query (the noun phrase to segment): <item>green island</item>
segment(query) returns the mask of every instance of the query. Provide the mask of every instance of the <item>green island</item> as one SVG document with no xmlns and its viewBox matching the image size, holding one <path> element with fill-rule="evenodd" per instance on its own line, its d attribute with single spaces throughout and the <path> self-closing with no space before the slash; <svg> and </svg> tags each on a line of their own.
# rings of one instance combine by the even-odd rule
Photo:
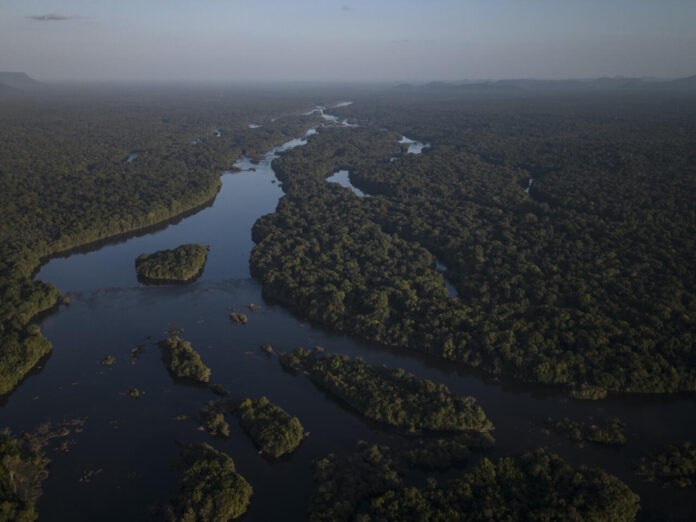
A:
<svg viewBox="0 0 696 522">
<path fill-rule="evenodd" d="M 572 467 L 556 456 L 540 450 L 517 457 L 502 458 L 494 462 L 484 458 L 472 471 L 444 484 L 432 480 L 426 488 L 405 487 L 394 488 L 371 500 L 369 508 L 354 519 L 362 522 L 417 520 L 470 520 L 475 521 L 504 520 L 594 520 L 635 521 L 639 508 L 637 496 L 620 480 L 597 468 Z"/>
<path fill-rule="evenodd" d="M 304 430 L 298 418 L 292 417 L 281 408 L 273 404 L 265 396 L 258 399 L 244 399 L 237 410 L 240 424 L 247 433 L 251 436 L 261 453 L 277 458 L 294 451 L 300 444 L 304 436 Z"/>
<path fill-rule="evenodd" d="M 70 94 L 54 92 L 49 95 L 14 95 L 9 103 L 0 103 L 0 223 L 13 225 L 0 228 L 0 395 L 10 392 L 51 350 L 51 344 L 32 321 L 38 314 L 55 308 L 61 301 L 61 294 L 52 284 L 31 278 L 45 258 L 85 245 L 95 244 L 160 225 L 211 204 L 220 189 L 220 173 L 241 156 L 259 157 L 270 148 L 304 133 L 316 116 L 286 118 L 265 126 L 263 134 L 233 122 L 248 121 L 250 111 L 258 114 L 259 107 L 249 94 L 217 101 L 198 95 L 182 103 L 179 97 L 162 97 L 153 91 L 143 95 L 142 103 L 130 104 L 128 93 L 120 96 L 85 88 L 79 92 L 79 102 Z M 269 100 L 262 110 L 284 112 L 307 105 L 305 100 Z M 226 129 L 221 137 L 191 141 L 206 134 L 212 125 Z M 121 159 L 134 149 L 147 151 L 130 164 Z"/>
<path fill-rule="evenodd" d="M 685 441 L 680 444 L 668 446 L 662 450 L 642 459 L 638 473 L 651 481 L 659 481 L 665 484 L 672 485 L 680 488 L 684 488 L 692 486 L 696 483 L 696 445 L 689 441 Z"/>
<path fill-rule="evenodd" d="M 35 509 L 35 503 L 42 492 L 41 487 L 42 483 L 48 476 L 47 466 L 49 461 L 42 454 L 16 439 L 6 430 L 0 430 L 0 520 L 18 522 L 29 522 L 37 519 L 38 515 Z"/>
<path fill-rule="evenodd" d="M 589 442 L 607 445 L 624 445 L 627 441 L 624 431 L 624 425 L 619 418 L 615 418 L 608 420 L 604 426 L 575 421 L 568 418 L 557 420 L 549 418 L 546 423 L 547 428 L 554 431 L 575 442 Z"/>
<path fill-rule="evenodd" d="M 238 518 L 246 512 L 254 489 L 236 470 L 233 460 L 226 454 L 217 450 L 206 444 L 185 446 L 181 451 L 181 458 L 185 468 L 179 481 L 174 499 L 166 509 L 166 518 L 173 522 L 219 522 Z"/>
<path fill-rule="evenodd" d="M 481 407 L 475 404 L 475 398 L 455 395 L 444 385 L 421 379 L 400 369 L 395 370 L 369 364 L 359 358 L 351 360 L 346 356 L 337 355 L 325 356 L 322 350 L 308 350 L 298 348 L 281 356 L 280 362 L 286 368 L 305 372 L 315 384 L 331 393 L 368 418 L 391 425 L 416 430 L 442 431 L 459 430 L 491 431 L 493 426 Z"/>
<path fill-rule="evenodd" d="M 245 314 L 239 313 L 231 312 L 229 316 L 231 321 L 234 323 L 239 324 L 245 324 L 248 322 L 248 318 Z"/>
<path fill-rule="evenodd" d="M 210 379 L 211 371 L 201 360 L 200 355 L 194 350 L 189 342 L 183 340 L 177 336 L 172 336 L 160 342 L 164 361 L 169 371 L 174 377 L 196 383 L 209 383 Z"/>
<path fill-rule="evenodd" d="M 186 244 L 170 250 L 164 250 L 149 254 L 142 254 L 135 260 L 135 267 L 140 280 L 152 282 L 188 282 L 198 277 L 202 272 L 207 259 L 209 247 L 201 244 Z"/>
<path fill-rule="evenodd" d="M 209 401 L 207 405 L 203 407 L 199 415 L 199 422 L 206 430 L 210 434 L 214 436 L 227 437 L 230 435 L 230 429 L 229 425 L 225 419 L 226 404 L 215 401 Z"/>
</svg>

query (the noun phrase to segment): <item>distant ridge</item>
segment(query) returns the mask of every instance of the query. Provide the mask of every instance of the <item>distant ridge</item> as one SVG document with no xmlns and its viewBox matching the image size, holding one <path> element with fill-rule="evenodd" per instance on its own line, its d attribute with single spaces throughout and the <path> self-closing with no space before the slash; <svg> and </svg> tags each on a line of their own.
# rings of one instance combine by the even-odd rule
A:
<svg viewBox="0 0 696 522">
<path fill-rule="evenodd" d="M 23 72 L 6 72 L 0 71 L 0 85 L 9 89 L 3 89 L 3 91 L 12 89 L 19 90 L 36 90 L 44 88 L 45 85 L 35 80 Z"/>
<path fill-rule="evenodd" d="M 401 84 L 394 87 L 400 90 L 409 89 L 449 91 L 456 90 L 496 90 L 551 89 L 563 90 L 576 89 L 696 89 L 696 75 L 688 77 L 671 80 L 644 78 L 606 77 L 586 80 L 572 79 L 549 80 L 545 79 L 510 79 L 482 81 L 446 82 L 436 81 L 419 85 Z"/>
</svg>

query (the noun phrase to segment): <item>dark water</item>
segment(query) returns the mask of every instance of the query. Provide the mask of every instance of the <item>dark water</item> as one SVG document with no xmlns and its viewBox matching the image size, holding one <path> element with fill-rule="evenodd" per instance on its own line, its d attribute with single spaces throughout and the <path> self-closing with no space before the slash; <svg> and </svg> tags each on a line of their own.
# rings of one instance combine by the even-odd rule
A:
<svg viewBox="0 0 696 522">
<path fill-rule="evenodd" d="M 357 439 L 396 445 L 403 437 L 347 410 L 313 386 L 305 377 L 284 373 L 275 357 L 266 356 L 257 347 L 270 343 L 278 351 L 321 345 L 329 351 L 362 356 L 368 361 L 403 368 L 449 386 L 454 392 L 475 395 L 496 426 L 497 448 L 489 456 L 508 455 L 546 445 L 575 465 L 599 465 L 622 478 L 642 497 L 643 516 L 663 520 L 696 518 L 694 491 L 667 489 L 643 481 L 633 474 L 637 458 L 662 445 L 696 438 L 695 400 L 691 397 L 614 397 L 598 402 L 574 401 L 553 390 L 508 383 L 490 382 L 461 368 L 415 354 L 364 343 L 314 327 L 283 308 L 263 299 L 259 283 L 249 278 L 248 260 L 252 245 L 250 229 L 257 217 L 273 211 L 281 194 L 270 166 L 273 150 L 256 166 L 243 159 L 237 166 L 247 171 L 223 175 L 223 186 L 213 206 L 159 232 L 102 247 L 95 251 L 50 260 L 36 277 L 52 282 L 63 292 L 73 292 L 73 302 L 41 321 L 42 332 L 53 342 L 53 353 L 38 373 L 28 378 L 0 407 L 1 424 L 17 433 L 43 422 L 86 416 L 87 422 L 68 453 L 50 452 L 51 471 L 38 506 L 41 520 L 152 520 L 158 502 L 166 502 L 178 476 L 174 467 L 178 453 L 175 441 L 206 441 L 228 453 L 255 490 L 246 521 L 303 520 L 312 490 L 311 462 L 332 452 L 349 452 Z M 266 396 L 300 419 L 309 435 L 295 454 L 275 463 L 257 454 L 254 445 L 232 418 L 229 439 L 215 439 L 197 429 L 196 414 L 207 401 L 217 398 L 208 390 L 175 383 L 166 371 L 156 344 L 171 328 L 184 328 L 183 337 L 190 341 L 212 371 L 212 381 L 224 385 L 235 398 Z M 212 248 L 202 277 L 189 286 L 145 287 L 137 282 L 133 260 L 140 254 L 191 242 L 207 243 Z M 555 435 L 544 435 L 541 425 L 548 416 L 590 420 L 618 416 L 627 423 L 629 444 L 619 449 L 588 445 L 581 448 Z M 235 325 L 227 318 L 231 309 L 247 313 L 248 325 Z M 135 365 L 128 364 L 131 348 L 146 343 L 146 349 Z M 146 392 L 140 399 L 128 398 L 123 392 L 132 386 Z M 117 357 L 114 366 L 104 367 L 98 362 L 109 354 Z M 264 307 L 253 312 L 246 309 L 251 302 Z M 89 471 L 96 472 L 88 482 L 79 480 Z M 294 140 L 283 148 L 301 145 L 305 140 Z M 183 413 L 189 420 L 174 420 Z"/>
</svg>

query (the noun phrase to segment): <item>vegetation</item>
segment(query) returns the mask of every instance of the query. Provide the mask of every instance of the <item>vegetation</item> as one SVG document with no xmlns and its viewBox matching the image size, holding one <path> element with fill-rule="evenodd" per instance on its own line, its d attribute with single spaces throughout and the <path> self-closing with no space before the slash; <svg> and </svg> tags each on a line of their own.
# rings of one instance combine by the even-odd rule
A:
<svg viewBox="0 0 696 522">
<path fill-rule="evenodd" d="M 109 355 L 100 361 L 100 365 L 101 364 L 105 366 L 110 366 L 114 364 L 116 360 L 114 356 Z"/>
<path fill-rule="evenodd" d="M 178 378 L 198 383 L 208 383 L 210 379 L 211 370 L 203 364 L 198 353 L 192 348 L 190 343 L 176 336 L 173 336 L 159 343 L 163 351 L 163 359 L 169 370 L 172 375 Z"/>
<path fill-rule="evenodd" d="M 149 254 L 142 254 L 135 260 L 135 266 L 139 278 L 146 281 L 161 282 L 184 282 L 193 280 L 202 273 L 207 257 L 209 247 L 201 244 L 185 244 L 171 250 L 164 250 Z"/>
<path fill-rule="evenodd" d="M 281 356 L 281 364 L 288 368 L 304 371 L 317 385 L 333 394 L 368 418 L 395 426 L 418 430 L 446 431 L 453 430 L 491 431 L 493 425 L 472 397 L 463 397 L 453 393 L 444 385 L 421 379 L 400 369 L 394 370 L 369 364 L 358 358 L 351 360 L 346 356 L 335 355 L 325 356 L 319 351 L 299 348 Z"/>
<path fill-rule="evenodd" d="M 639 474 L 644 476 L 649 480 L 653 481 L 655 480 L 681 488 L 692 486 L 696 483 L 696 445 L 687 441 L 677 445 L 672 445 L 668 446 L 663 450 L 648 457 L 643 459 L 639 470 Z"/>
<path fill-rule="evenodd" d="M 372 445 L 361 442 L 353 455 L 344 458 L 333 454 L 314 463 L 314 479 L 316 488 L 311 500 L 309 509 L 311 522 L 335 522 L 352 520 L 359 504 L 372 497 L 402 486 L 402 472 L 394 461 L 388 454 L 389 448 Z"/>
<path fill-rule="evenodd" d="M 245 324 L 249 321 L 248 320 L 247 316 L 244 314 L 232 312 L 231 314 L 230 312 L 230 318 L 234 323 L 241 324 Z"/>
<path fill-rule="evenodd" d="M 168 520 L 182 522 L 214 522 L 231 520 L 242 516 L 246 511 L 254 489 L 241 475 L 236 472 L 233 460 L 226 454 L 216 450 L 207 444 L 186 446 L 182 450 L 182 458 L 185 468 L 179 482 L 174 500 L 166 510 Z"/>
<path fill-rule="evenodd" d="M 1 430 L 0 435 L 0 520 L 5 521 L 27 522 L 36 520 L 38 516 L 35 510 L 35 502 L 41 494 L 41 485 L 48 475 L 46 468 L 49 461 L 40 453 L 30 448 L 11 436 L 7 430 Z"/>
<path fill-rule="evenodd" d="M 298 418 L 292 417 L 281 408 L 273 404 L 264 396 L 259 399 L 246 399 L 239 405 L 238 412 L 240 424 L 251 437 L 259 448 L 260 452 L 276 458 L 293 451 L 298 447 L 304 436 L 304 430 Z"/>
<path fill-rule="evenodd" d="M 585 423 L 574 421 L 568 418 L 564 418 L 561 420 L 554 420 L 549 418 L 546 423 L 549 428 L 559 433 L 570 440 L 577 442 L 582 442 L 584 441 L 608 445 L 622 445 L 626 443 L 626 437 L 624 433 L 624 424 L 617 418 L 610 419 L 604 427 L 593 424 L 588 425 Z"/>
<path fill-rule="evenodd" d="M 212 402 L 202 409 L 199 418 L 200 422 L 211 435 L 217 436 L 228 437 L 230 434 L 230 430 L 229 425 L 226 421 L 224 415 L 224 411 L 221 410 L 216 403 Z"/>
<path fill-rule="evenodd" d="M 390 490 L 371 501 L 369 513 L 356 519 L 363 521 L 447 520 L 592 520 L 634 521 L 639 508 L 636 495 L 619 479 L 601 470 L 583 467 L 573 468 L 556 456 L 538 450 L 518 457 L 500 459 L 494 463 L 485 458 L 470 472 L 444 485 L 431 482 L 428 488 L 421 489 L 410 487 Z"/>
<path fill-rule="evenodd" d="M 696 243 L 696 212 L 689 196 L 696 191 L 693 99 L 671 104 L 655 92 L 615 95 L 575 94 L 569 99 L 526 94 L 514 104 L 504 95 L 481 98 L 458 93 L 400 96 L 392 91 L 389 96 L 375 96 L 340 110 L 366 124 L 357 129 L 323 128 L 305 147 L 288 151 L 273 163 L 286 194 L 273 214 L 260 218 L 253 230 L 252 274 L 263 282 L 264 292 L 296 309 L 300 314 L 341 331 L 389 345 L 412 348 L 500 375 L 506 374 L 528 381 L 567 386 L 578 396 L 599 398 L 609 390 L 662 393 L 696 389 L 695 341 L 696 277 L 692 267 Z M 352 184 L 376 197 L 358 199 L 349 190 L 324 182 L 337 169 L 350 170 Z M 384 127 L 433 144 L 420 155 L 402 153 L 396 133 L 380 131 Z M 460 298 L 449 298 L 434 256 L 447 266 L 447 276 Z M 535 179 L 530 193 L 524 192 L 530 178 Z"/>
<path fill-rule="evenodd" d="M 52 285 L 31 279 L 43 258 L 86 244 L 96 242 L 156 225 L 211 203 L 220 186 L 219 174 L 242 155 L 257 157 L 270 148 L 305 132 L 316 116 L 287 118 L 265 124 L 263 129 L 248 129 L 245 123 L 253 113 L 255 119 L 263 119 L 263 115 L 290 113 L 306 105 L 309 95 L 266 98 L 262 95 L 243 93 L 223 97 L 209 92 L 163 92 L 156 90 L 122 92 L 118 95 L 94 90 L 68 94 L 55 92 L 16 94 L 9 103 L 0 103 L 0 308 L 0 395 L 9 392 L 51 351 L 51 345 L 30 320 L 59 303 L 61 295 Z M 137 161 L 126 163 L 124 159 L 132 149 L 142 151 Z M 214 126 L 224 130 L 220 138 L 206 137 Z"/>
<path fill-rule="evenodd" d="M 216 394 L 221 396 L 225 396 L 229 394 L 229 391 L 223 386 L 219 384 L 215 383 L 214 383 L 210 385 L 211 392 L 212 391 Z"/>
<path fill-rule="evenodd" d="M 484 450 L 492 448 L 495 442 L 490 433 L 470 432 L 461 434 L 448 438 L 422 438 L 411 441 L 399 449 L 397 458 L 402 459 L 408 466 L 424 469 L 446 469 L 452 466 L 466 464 L 470 458 L 472 450 Z"/>
</svg>

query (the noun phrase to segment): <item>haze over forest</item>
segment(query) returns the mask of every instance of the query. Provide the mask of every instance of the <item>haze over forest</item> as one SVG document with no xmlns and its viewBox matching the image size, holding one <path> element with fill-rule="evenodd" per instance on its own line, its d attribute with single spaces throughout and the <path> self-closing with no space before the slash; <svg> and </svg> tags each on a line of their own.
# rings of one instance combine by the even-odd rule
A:
<svg viewBox="0 0 696 522">
<path fill-rule="evenodd" d="M 159 81 L 202 82 L 329 81 L 374 82 L 518 78 L 592 78 L 606 76 L 678 78 L 692 75 L 696 69 L 695 3 L 684 0 L 628 0 L 564 2 L 545 0 L 528 1 L 388 0 L 377 2 L 346 0 L 250 1 L 207 0 L 196 2 L 154 0 L 150 1 L 92 2 L 84 0 L 8 0 L 0 4 L 0 71 L 23 71 L 42 81 Z"/>
</svg>

